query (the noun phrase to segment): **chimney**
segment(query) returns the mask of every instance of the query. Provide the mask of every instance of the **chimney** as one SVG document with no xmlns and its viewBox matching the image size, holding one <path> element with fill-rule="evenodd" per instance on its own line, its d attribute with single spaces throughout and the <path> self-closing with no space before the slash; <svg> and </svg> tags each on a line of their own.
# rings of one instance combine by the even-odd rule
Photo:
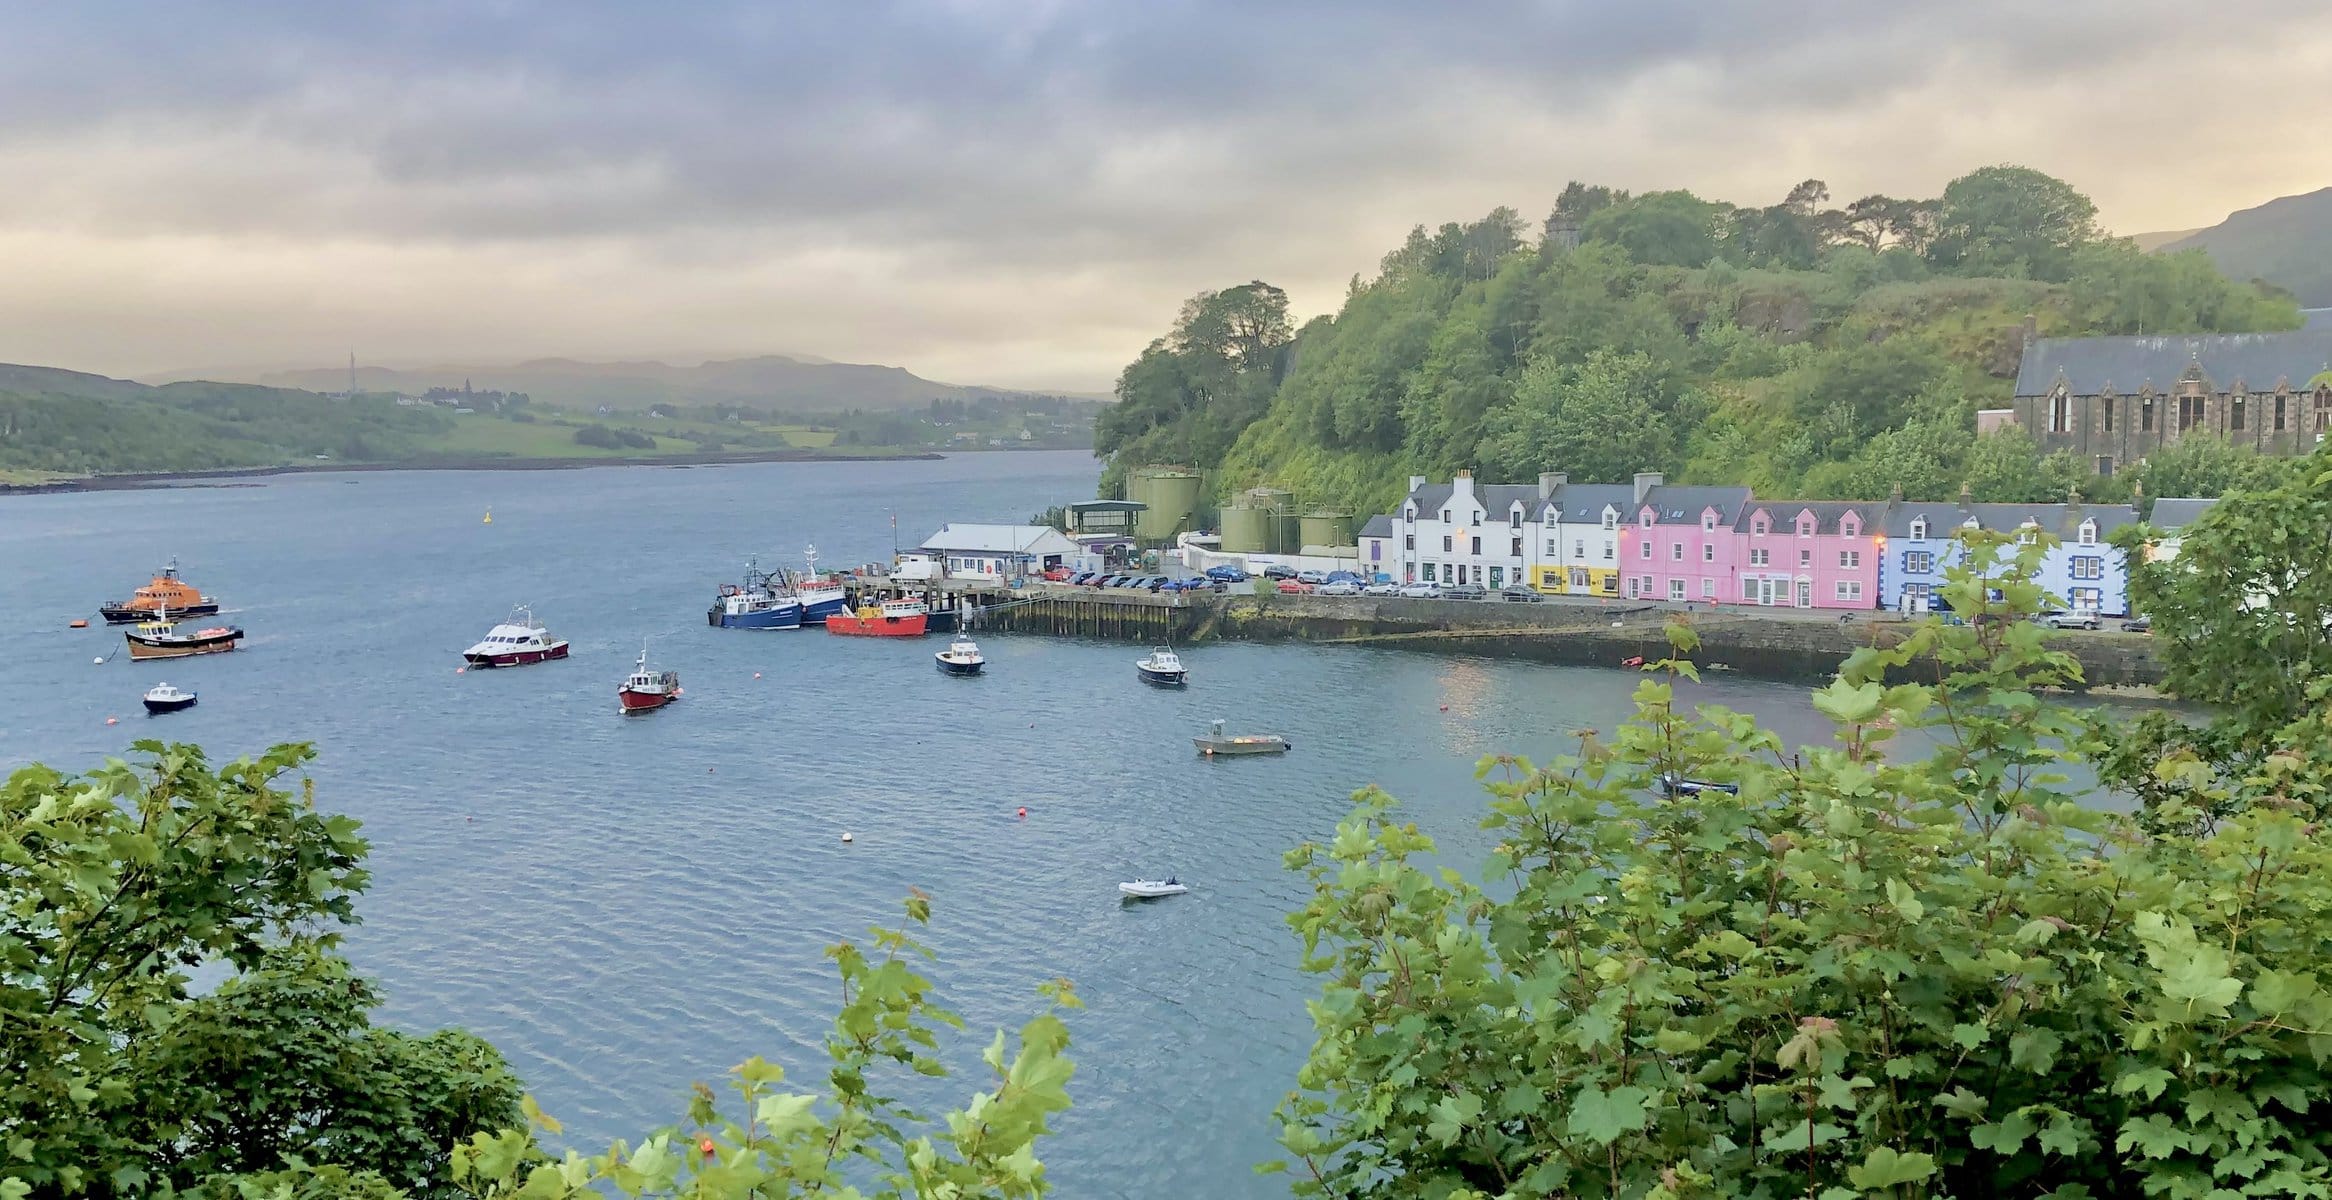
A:
<svg viewBox="0 0 2332 1200">
<path fill-rule="evenodd" d="M 1889 502 L 1896 505 L 1904 501 L 1904 491 L 1898 481 L 1891 486 L 1889 497 Z"/>
<path fill-rule="evenodd" d="M 2082 501 L 2082 496 L 2077 484 L 2069 489 L 2069 505 L 2074 508 L 2078 509 L 2081 505 Z"/>
<path fill-rule="evenodd" d="M 1660 472 L 1637 472 L 1633 478 L 1634 505 L 1640 508 L 1650 490 L 1663 485 L 1664 475 Z"/>
<path fill-rule="evenodd" d="M 1422 489 L 1427 484 L 1427 477 L 1423 475 L 1410 475 L 1408 493 L 1413 494 Z"/>
<path fill-rule="evenodd" d="M 1464 497 L 1470 500 L 1475 494 L 1472 471 L 1465 469 L 1455 471 L 1452 481 L 1452 498 Z M 1470 508 L 1453 503 L 1452 511 L 1458 520 L 1465 521 L 1465 516 L 1456 514 L 1470 514 Z"/>
<path fill-rule="evenodd" d="M 1538 494 L 1541 499 L 1550 499 L 1567 484 L 1567 473 L 1559 472 L 1543 472 L 1539 475 Z"/>
<path fill-rule="evenodd" d="M 2028 313 L 2022 320 L 2021 329 L 2022 343 L 2028 347 L 2037 338 L 2037 316 Z"/>
<path fill-rule="evenodd" d="M 1959 505 L 1964 508 L 1972 505 L 1972 490 L 1969 484 L 1964 480 L 1959 493 Z"/>
</svg>

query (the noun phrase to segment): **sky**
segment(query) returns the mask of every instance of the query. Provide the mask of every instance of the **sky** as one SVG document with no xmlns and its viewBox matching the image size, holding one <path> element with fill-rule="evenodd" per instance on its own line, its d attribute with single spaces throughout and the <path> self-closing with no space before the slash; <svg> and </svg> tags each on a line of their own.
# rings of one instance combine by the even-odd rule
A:
<svg viewBox="0 0 2332 1200">
<path fill-rule="evenodd" d="M 946 382 L 1101 392 L 1193 293 L 1259 278 L 1286 288 L 1300 317 L 1327 311 L 1415 224 L 1474 219 L 1501 204 L 1541 219 L 1567 179 L 1769 205 L 1801 178 L 1825 179 L 1838 202 L 1873 192 L 1925 196 L 1974 167 L 2012 161 L 2063 177 L 2095 199 L 2106 227 L 2124 233 L 2207 226 L 2234 210 L 2332 183 L 2318 81 L 2332 77 L 2332 5 L 2319 0 L 1934 0 L 1541 0 L 1535 3 L 1216 0 L 668 3 L 206 3 L 0 0 L 0 359 L 140 377 L 341 364 L 497 363 L 537 357 L 702 359 L 788 352 L 897 365 Z"/>
</svg>

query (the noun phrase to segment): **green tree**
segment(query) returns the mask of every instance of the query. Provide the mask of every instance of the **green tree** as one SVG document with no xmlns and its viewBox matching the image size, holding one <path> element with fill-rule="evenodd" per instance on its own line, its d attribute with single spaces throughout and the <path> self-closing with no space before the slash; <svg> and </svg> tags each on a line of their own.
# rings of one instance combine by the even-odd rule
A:
<svg viewBox="0 0 2332 1200">
<path fill-rule="evenodd" d="M 318 812 L 308 791 L 284 791 L 280 778 L 311 758 L 306 746 L 287 746 L 213 770 L 195 747 L 140 741 L 138 766 L 118 762 L 78 779 L 36 765 L 14 772 L 0 790 L 0 1088 L 7 1154 L 0 1156 L 0 1195 L 132 1195 L 195 1186 L 214 1175 L 332 1164 L 429 1196 L 446 1180 L 445 1149 L 454 1139 L 517 1119 L 517 1087 L 490 1046 L 455 1032 L 416 1038 L 369 1028 L 364 1017 L 375 998 L 330 952 L 367 878 L 355 821 Z M 193 996 L 185 969 L 199 963 L 221 964 L 233 973 L 210 995 Z"/>
<path fill-rule="evenodd" d="M 2076 251 L 2099 238 L 2094 203 L 2065 182 L 2029 168 L 2014 166 L 1985 167 L 1950 182 L 1942 194 L 1936 232 L 1928 253 L 1935 262 L 1958 273 L 2063 281 L 2071 275 Z"/>
<path fill-rule="evenodd" d="M 2295 329 L 2300 323 L 2299 311 L 2289 296 L 2270 293 L 2253 284 L 2238 283 L 2220 274 L 2207 255 L 2198 250 L 2174 254 L 2146 254 L 2124 239 L 2115 239 L 2086 245 L 2073 253 L 2070 286 L 2073 311 L 2080 328 L 2102 334 L 2152 334 Z"/>
<path fill-rule="evenodd" d="M 2259 491 L 2275 486 L 2293 470 L 2294 460 L 2264 456 L 2214 436 L 2189 433 L 2173 444 L 2150 453 L 2145 460 L 2118 475 L 2115 481 L 2136 486 L 2148 497 L 2215 497 L 2238 491 Z"/>
<path fill-rule="evenodd" d="M 1647 356 L 1598 352 L 1574 369 L 1540 358 L 1525 369 L 1512 401 L 1485 424 L 1496 431 L 1485 438 L 1479 450 L 1480 462 L 1494 477 L 1529 478 L 1544 470 L 1565 470 L 1581 482 L 1618 482 L 1641 470 L 1668 470 L 1677 453 L 1672 415 L 1679 399 L 1669 393 L 1664 375 Z"/>
<path fill-rule="evenodd" d="M 1440 863 L 1435 845 L 1372 789 L 1330 840 L 1290 854 L 1313 894 L 1292 921 L 1320 983 L 1314 1049 L 1282 1114 L 1296 1194 L 1347 1197 L 2091 1196 L 2314 1194 L 2332 1187 L 2332 1132 L 2313 1111 L 2332 1094 L 2318 1045 L 2332 1017 L 2332 970 L 2317 949 L 2332 932 L 2332 846 L 2311 835 L 2312 814 L 2266 800 L 2332 783 L 2332 739 L 2318 732 L 2259 775 L 2209 785 L 2233 815 L 2205 834 L 2143 838 L 2128 819 L 2088 805 L 2068 777 L 2096 747 L 2079 715 L 2035 695 L 2075 676 L 2029 621 L 1926 622 L 1889 647 L 1860 650 L 1812 701 L 1836 729 L 1829 743 L 1792 750 L 1748 716 L 1713 707 L 1683 711 L 1684 661 L 1638 685 L 1636 718 L 1543 767 L 1510 756 L 1483 760 L 1495 847 L 1480 884 Z M 1980 539 L 1945 591 L 1955 610 L 2015 615 L 2039 604 L 2038 546 L 2003 564 L 2000 539 Z M 1891 754 L 1897 737 L 1915 731 L 1935 746 L 1925 757 Z M 1654 798 L 1663 778 L 1725 784 Z M 1671 632 L 1680 655 L 1695 644 L 1688 623 Z"/>
<path fill-rule="evenodd" d="M 699 1083 L 685 1123 L 589 1157 L 570 1150 L 561 1162 L 545 1161 L 527 1131 L 480 1134 L 453 1151 L 454 1179 L 480 1200 L 597 1200 L 613 1190 L 624 1195 L 719 1200 L 812 1196 L 1014 1198 L 1043 1196 L 1049 1188 L 1035 1148 L 1054 1115 L 1068 1108 L 1069 1036 L 1059 1012 L 1079 1006 L 1073 991 L 1061 980 L 1042 986 L 1049 1008 L 1023 1026 L 1015 1048 L 999 1030 L 982 1057 L 995 1082 L 937 1122 L 927 1121 L 889 1093 L 897 1076 L 945 1077 L 949 1072 L 937 1053 L 943 1033 L 962 1029 L 962 1020 L 936 1003 L 933 984 L 913 967 L 932 953 L 902 931 L 875 929 L 872 954 L 848 942 L 827 949 L 840 974 L 843 1004 L 825 1045 L 831 1063 L 820 1091 L 789 1091 L 783 1068 L 755 1057 L 732 1071 L 735 1100 L 725 1105 L 708 1086 Z M 918 893 L 906 905 L 916 926 L 928 922 L 929 902 Z M 544 1132 L 559 1133 L 557 1122 L 532 1108 L 528 1111 Z"/>
<path fill-rule="evenodd" d="M 1607 206 L 1589 216 L 1582 225 L 1582 236 L 1587 240 L 1613 243 L 1639 264 L 1693 268 L 1704 267 L 1717 252 L 1717 223 L 1724 210 L 1721 206 L 1703 200 L 1684 190 L 1649 193 Z"/>
</svg>

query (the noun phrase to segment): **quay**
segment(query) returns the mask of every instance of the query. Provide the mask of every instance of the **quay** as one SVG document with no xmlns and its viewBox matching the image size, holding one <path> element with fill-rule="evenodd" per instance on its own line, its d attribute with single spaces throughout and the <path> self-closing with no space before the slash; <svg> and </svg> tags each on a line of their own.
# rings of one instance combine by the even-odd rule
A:
<svg viewBox="0 0 2332 1200">
<path fill-rule="evenodd" d="M 1695 659 L 1703 671 L 1790 681 L 1815 681 L 1831 675 L 1856 649 L 1899 641 L 1917 622 L 1884 612 L 1832 613 L 1554 597 L 1538 603 L 1290 595 L 1267 591 L 1156 593 L 1072 586 L 1028 579 L 1013 587 L 1001 581 L 905 579 L 863 574 L 857 578 L 853 603 L 903 597 L 922 600 L 936 615 L 935 627 L 1176 645 L 1229 641 L 1305 641 L 1511 658 L 1569 665 L 1617 666 L 1669 657 L 1665 627 L 1671 619 L 1690 620 L 1702 642 Z M 2150 635 L 2100 631 L 2050 633 L 2049 642 L 2081 663 L 2084 689 L 2145 695 L 2161 684 L 2162 672 Z"/>
</svg>

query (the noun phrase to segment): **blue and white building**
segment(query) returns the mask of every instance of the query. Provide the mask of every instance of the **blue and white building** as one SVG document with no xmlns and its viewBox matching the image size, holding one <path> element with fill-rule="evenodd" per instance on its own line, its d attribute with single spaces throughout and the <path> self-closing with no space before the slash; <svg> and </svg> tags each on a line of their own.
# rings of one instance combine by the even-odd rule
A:
<svg viewBox="0 0 2332 1200">
<path fill-rule="evenodd" d="M 2005 534 L 2022 541 L 2038 540 L 2044 532 L 2057 540 L 2045 553 L 2036 582 L 2074 611 L 2111 615 L 2128 614 L 2127 569 L 2123 554 L 2109 540 L 2114 531 L 2137 522 L 2136 510 L 2130 505 L 1921 503 L 1896 500 L 1886 507 L 1879 587 L 1881 607 L 1913 615 L 1931 610 L 1946 580 L 1946 571 L 1959 561 L 1964 550 L 1961 535 L 1976 530 Z"/>
</svg>

